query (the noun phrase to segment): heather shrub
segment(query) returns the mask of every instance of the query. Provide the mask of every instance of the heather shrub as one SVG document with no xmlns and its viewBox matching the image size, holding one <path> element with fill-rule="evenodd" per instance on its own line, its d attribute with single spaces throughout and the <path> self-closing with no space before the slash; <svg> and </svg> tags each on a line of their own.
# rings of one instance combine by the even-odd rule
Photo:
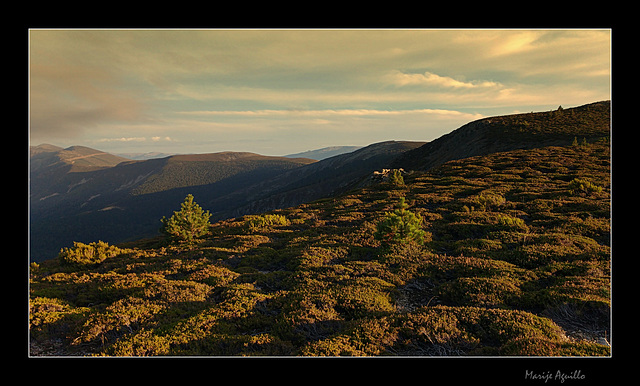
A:
<svg viewBox="0 0 640 386">
<path fill-rule="evenodd" d="M 274 214 L 267 214 L 263 215 L 246 216 L 244 224 L 246 228 L 250 231 L 255 231 L 263 229 L 272 226 L 284 226 L 289 225 L 289 221 L 287 219 L 284 215 Z"/>
<path fill-rule="evenodd" d="M 103 241 L 99 241 L 86 244 L 79 242 L 74 242 L 74 248 L 62 248 L 58 256 L 62 263 L 66 265 L 80 265 L 95 264 L 103 262 L 105 259 L 119 255 L 124 251 Z"/>
<path fill-rule="evenodd" d="M 528 231 L 528 227 L 522 219 L 504 214 L 500 214 L 497 219 L 498 227 L 507 230 L 515 230 Z"/>
<path fill-rule="evenodd" d="M 498 194 L 488 192 L 484 192 L 474 197 L 473 202 L 478 205 L 478 210 L 484 210 L 489 211 L 498 207 L 506 202 L 506 199 L 502 196 Z"/>
<path fill-rule="evenodd" d="M 572 195 L 583 194 L 588 195 L 592 193 L 599 193 L 602 191 L 602 187 L 598 186 L 592 182 L 587 178 L 574 178 L 569 184 L 569 190 Z"/>
<path fill-rule="evenodd" d="M 505 307 L 511 302 L 518 299 L 518 297 L 521 292 L 516 281 L 501 277 L 494 278 L 484 277 L 460 277 L 440 287 L 439 292 L 441 298 L 449 303 L 459 306 L 476 306 L 480 307 L 501 308 Z"/>
</svg>

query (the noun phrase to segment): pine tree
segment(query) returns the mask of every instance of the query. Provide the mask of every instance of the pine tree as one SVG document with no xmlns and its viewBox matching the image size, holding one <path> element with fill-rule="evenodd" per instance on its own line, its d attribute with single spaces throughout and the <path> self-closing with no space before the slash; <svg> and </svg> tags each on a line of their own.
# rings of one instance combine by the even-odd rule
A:
<svg viewBox="0 0 640 386">
<path fill-rule="evenodd" d="M 194 197 L 189 193 L 181 205 L 181 211 L 175 211 L 172 217 L 167 220 L 164 216 L 161 220 L 162 224 L 161 232 L 167 235 L 174 241 L 192 243 L 196 238 L 206 234 L 210 225 L 209 220 L 211 215 L 208 210 L 205 212 L 198 204 L 193 201 Z"/>
<path fill-rule="evenodd" d="M 394 186 L 403 186 L 405 185 L 403 177 L 400 170 L 396 169 L 394 169 L 390 171 L 389 179 L 388 183 Z"/>
<path fill-rule="evenodd" d="M 405 198 L 401 197 L 397 207 L 393 212 L 387 212 L 384 217 L 377 225 L 377 230 L 374 237 L 386 244 L 397 243 L 405 243 L 413 241 L 423 245 L 426 232 L 422 229 L 422 220 L 421 216 L 415 214 L 411 211 L 407 210 L 408 206 L 405 202 Z"/>
</svg>

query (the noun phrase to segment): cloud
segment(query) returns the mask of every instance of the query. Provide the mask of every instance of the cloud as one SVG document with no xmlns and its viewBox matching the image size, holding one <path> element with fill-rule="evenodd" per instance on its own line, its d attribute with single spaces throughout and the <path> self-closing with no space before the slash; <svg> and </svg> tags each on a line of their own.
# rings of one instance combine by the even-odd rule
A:
<svg viewBox="0 0 640 386">
<path fill-rule="evenodd" d="M 120 137 L 118 138 L 102 138 L 97 140 L 96 142 L 104 143 L 105 142 L 146 142 L 148 137 Z M 159 136 L 151 137 L 151 141 L 156 142 L 163 141 L 161 140 L 168 141 L 172 141 L 171 137 L 168 136 L 164 137 Z"/>
<path fill-rule="evenodd" d="M 529 51 L 535 49 L 535 42 L 542 37 L 546 33 L 543 31 L 526 31 L 514 31 L 513 33 L 504 35 L 494 43 L 488 53 L 491 56 L 503 56 L 517 54 Z"/>
<path fill-rule="evenodd" d="M 334 109 L 312 110 L 299 110 L 295 109 L 277 110 L 251 110 L 237 111 L 233 110 L 217 111 L 213 110 L 201 111 L 183 111 L 179 113 L 184 115 L 207 116 L 243 116 L 247 117 L 258 116 L 348 116 L 365 116 L 419 114 L 451 115 L 460 116 L 468 115 L 471 116 L 477 116 L 453 110 L 435 109 L 388 110 L 364 109 Z"/>
<path fill-rule="evenodd" d="M 97 140 L 97 142 L 142 142 L 146 141 L 146 137 L 121 137 L 119 138 L 102 138 Z"/>
<path fill-rule="evenodd" d="M 407 138 L 423 138 L 422 128 L 431 125 L 450 130 L 484 115 L 504 114 L 515 110 L 528 111 L 559 105 L 576 105 L 610 98 L 610 31 L 568 30 L 178 30 L 31 30 L 29 54 L 30 140 L 73 144 L 100 140 L 104 146 L 136 148 L 195 146 L 209 139 L 218 143 L 228 137 L 242 136 L 245 140 L 259 135 L 270 136 L 283 132 L 281 139 L 315 144 L 330 131 L 334 135 L 354 131 L 371 133 L 363 143 L 388 136 L 389 127 L 400 137 L 410 128 Z M 306 135 L 314 130 L 320 133 L 315 137 Z"/>
<path fill-rule="evenodd" d="M 409 74 L 398 71 L 393 71 L 386 76 L 387 81 L 397 86 L 418 85 L 447 88 L 460 89 L 496 88 L 502 87 L 501 83 L 488 81 L 475 81 L 465 82 L 449 77 L 441 76 L 431 72 L 426 72 L 423 74 Z"/>
<path fill-rule="evenodd" d="M 106 122 L 131 122 L 143 120 L 145 109 L 143 100 L 133 90 L 129 89 L 108 72 L 97 69 L 63 63 L 32 63 L 30 69 L 30 88 L 29 93 L 30 131 L 32 135 L 51 138 L 78 136 Z"/>
</svg>

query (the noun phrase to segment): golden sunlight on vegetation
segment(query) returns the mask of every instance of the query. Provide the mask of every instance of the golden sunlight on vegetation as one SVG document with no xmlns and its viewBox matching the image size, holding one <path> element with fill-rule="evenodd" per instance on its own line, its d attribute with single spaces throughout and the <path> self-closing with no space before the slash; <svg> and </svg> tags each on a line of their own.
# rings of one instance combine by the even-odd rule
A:
<svg viewBox="0 0 640 386">
<path fill-rule="evenodd" d="M 380 183 L 339 196 L 265 214 L 222 221 L 210 226 L 209 233 L 188 244 L 170 244 L 162 237 L 114 246 L 105 243 L 81 244 L 62 251 L 57 259 L 32 264 L 30 288 L 31 355 L 179 356 L 184 355 L 249 356 L 427 355 L 608 356 L 610 329 L 610 154 L 607 140 L 587 144 L 511 151 L 451 161 L 429 171 L 405 174 L 403 184 Z M 375 236 L 381 222 L 398 208 L 400 200 L 419 221 L 410 222 L 413 235 L 393 243 Z"/>
</svg>

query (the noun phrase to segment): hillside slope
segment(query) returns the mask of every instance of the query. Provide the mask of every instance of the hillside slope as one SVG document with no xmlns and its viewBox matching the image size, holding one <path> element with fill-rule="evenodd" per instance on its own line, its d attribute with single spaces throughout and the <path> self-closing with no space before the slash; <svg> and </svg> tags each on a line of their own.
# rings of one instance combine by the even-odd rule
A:
<svg viewBox="0 0 640 386">
<path fill-rule="evenodd" d="M 472 122 L 431 142 L 390 141 L 373 144 L 355 151 L 318 161 L 280 157 L 266 157 L 248 153 L 220 153 L 204 155 L 182 155 L 144 161 L 122 161 L 119 157 L 111 158 L 97 150 L 79 147 L 64 149 L 46 147 L 35 150 L 32 162 L 30 201 L 31 251 L 35 261 L 53 257 L 62 246 L 69 246 L 73 240 L 89 242 L 99 237 L 111 242 L 118 242 L 156 234 L 159 218 L 170 213 L 172 205 L 191 192 L 204 208 L 211 211 L 213 221 L 293 206 L 321 198 L 335 196 L 361 186 L 374 170 L 393 167 L 409 170 L 428 170 L 447 161 L 508 150 L 537 148 L 553 145 L 568 145 L 575 141 L 591 143 L 610 136 L 610 102 L 604 101 L 569 109 L 487 118 Z M 56 159 L 46 155 L 72 152 Z"/>
<path fill-rule="evenodd" d="M 400 154 L 424 144 L 424 142 L 402 142 L 390 141 L 371 145 L 352 153 L 338 155 L 320 161 L 304 158 L 271 157 L 250 153 L 228 152 L 205 154 L 177 155 L 159 159 L 122 162 L 113 167 L 95 170 L 70 172 L 68 168 L 60 170 L 59 176 L 47 175 L 45 179 L 32 168 L 30 203 L 31 259 L 37 261 L 54 257 L 63 246 L 70 246 L 73 241 L 88 242 L 100 237 L 105 241 L 118 242 L 156 235 L 158 227 L 158 219 L 174 210 L 172 205 L 190 193 L 213 215 L 212 220 L 218 220 L 292 206 L 348 190 L 374 170 L 385 167 Z"/>
<path fill-rule="evenodd" d="M 71 174 L 95 171 L 113 167 L 123 162 L 130 161 L 127 159 L 87 147 L 75 146 L 64 149 L 50 144 L 42 144 L 37 146 L 30 146 L 30 156 L 29 160 L 30 174 L 30 196 L 39 199 L 53 194 L 62 189 L 58 184 L 67 178 Z"/>
<path fill-rule="evenodd" d="M 172 189 L 212 184 L 237 175 L 250 172 L 258 169 L 263 173 L 265 178 L 272 174 L 316 162 L 315 160 L 304 158 L 291 158 L 266 156 L 245 152 L 220 152 L 218 153 L 168 156 L 161 172 L 154 175 L 147 179 L 133 190 L 133 194 L 147 194 L 165 191 Z"/>
<path fill-rule="evenodd" d="M 416 172 L 405 176 L 405 185 L 378 184 L 344 194 L 273 212 L 287 219 L 285 224 L 248 228 L 248 217 L 213 223 L 210 234 L 193 247 L 168 246 L 159 239 L 143 240 L 111 248 L 110 257 L 97 264 L 69 265 L 56 258 L 31 267 L 30 318 L 31 355 L 102 355 L 125 356 L 202 355 L 229 356 L 252 355 L 291 356 L 345 355 L 440 356 L 610 356 L 610 144 L 604 140 L 576 146 L 554 146 L 508 151 L 447 162 L 427 172 Z M 384 247 L 374 236 L 377 222 L 396 206 L 400 197 L 405 197 L 411 211 L 422 216 L 427 237 L 423 246 L 413 243 Z"/>
<path fill-rule="evenodd" d="M 32 160 L 30 178 L 30 205 L 31 259 L 37 261 L 54 257 L 62 247 L 71 245 L 72 241 L 90 241 L 100 236 L 112 243 L 156 234 L 158 227 L 158 219 L 171 213 L 171 204 L 185 196 L 184 189 L 196 190 L 205 196 L 224 195 L 266 178 L 272 177 L 284 171 L 314 162 L 308 159 L 292 159 L 281 157 L 267 157 L 249 153 L 216 153 L 212 154 L 184 155 L 142 161 L 123 161 L 109 167 L 91 168 L 80 170 L 65 162 L 43 165 L 38 162 L 38 154 Z M 87 154 L 94 154 L 99 151 L 91 149 Z M 86 161 L 90 157 L 70 161 Z M 108 158 L 102 152 L 101 159 Z M 121 160 L 114 156 L 113 160 Z"/>
<path fill-rule="evenodd" d="M 235 193 L 231 196 L 222 198 L 241 204 L 234 207 L 230 210 L 217 214 L 217 218 L 221 219 L 257 213 L 294 206 L 306 202 L 343 193 L 355 187 L 375 170 L 386 168 L 399 156 L 424 144 L 424 142 L 408 141 L 385 141 L 367 146 L 352 152 L 334 156 L 281 174 L 273 178 L 263 180 Z"/>
<path fill-rule="evenodd" d="M 471 122 L 443 136 L 399 157 L 394 163 L 394 167 L 410 170 L 427 170 L 448 161 L 509 150 L 537 148 L 547 146 L 563 146 L 571 144 L 574 139 L 592 142 L 610 135 L 611 126 L 610 101 L 603 101 L 572 108 L 560 109 L 553 111 L 509 115 L 486 118 Z"/>
<path fill-rule="evenodd" d="M 37 146 L 30 146 L 30 155 L 31 171 L 39 171 L 51 167 L 58 167 L 69 166 L 69 171 L 87 171 L 116 166 L 116 165 L 129 159 L 104 152 L 94 149 L 82 146 L 72 146 L 65 149 L 52 145 L 46 144 L 42 144 Z"/>
</svg>

